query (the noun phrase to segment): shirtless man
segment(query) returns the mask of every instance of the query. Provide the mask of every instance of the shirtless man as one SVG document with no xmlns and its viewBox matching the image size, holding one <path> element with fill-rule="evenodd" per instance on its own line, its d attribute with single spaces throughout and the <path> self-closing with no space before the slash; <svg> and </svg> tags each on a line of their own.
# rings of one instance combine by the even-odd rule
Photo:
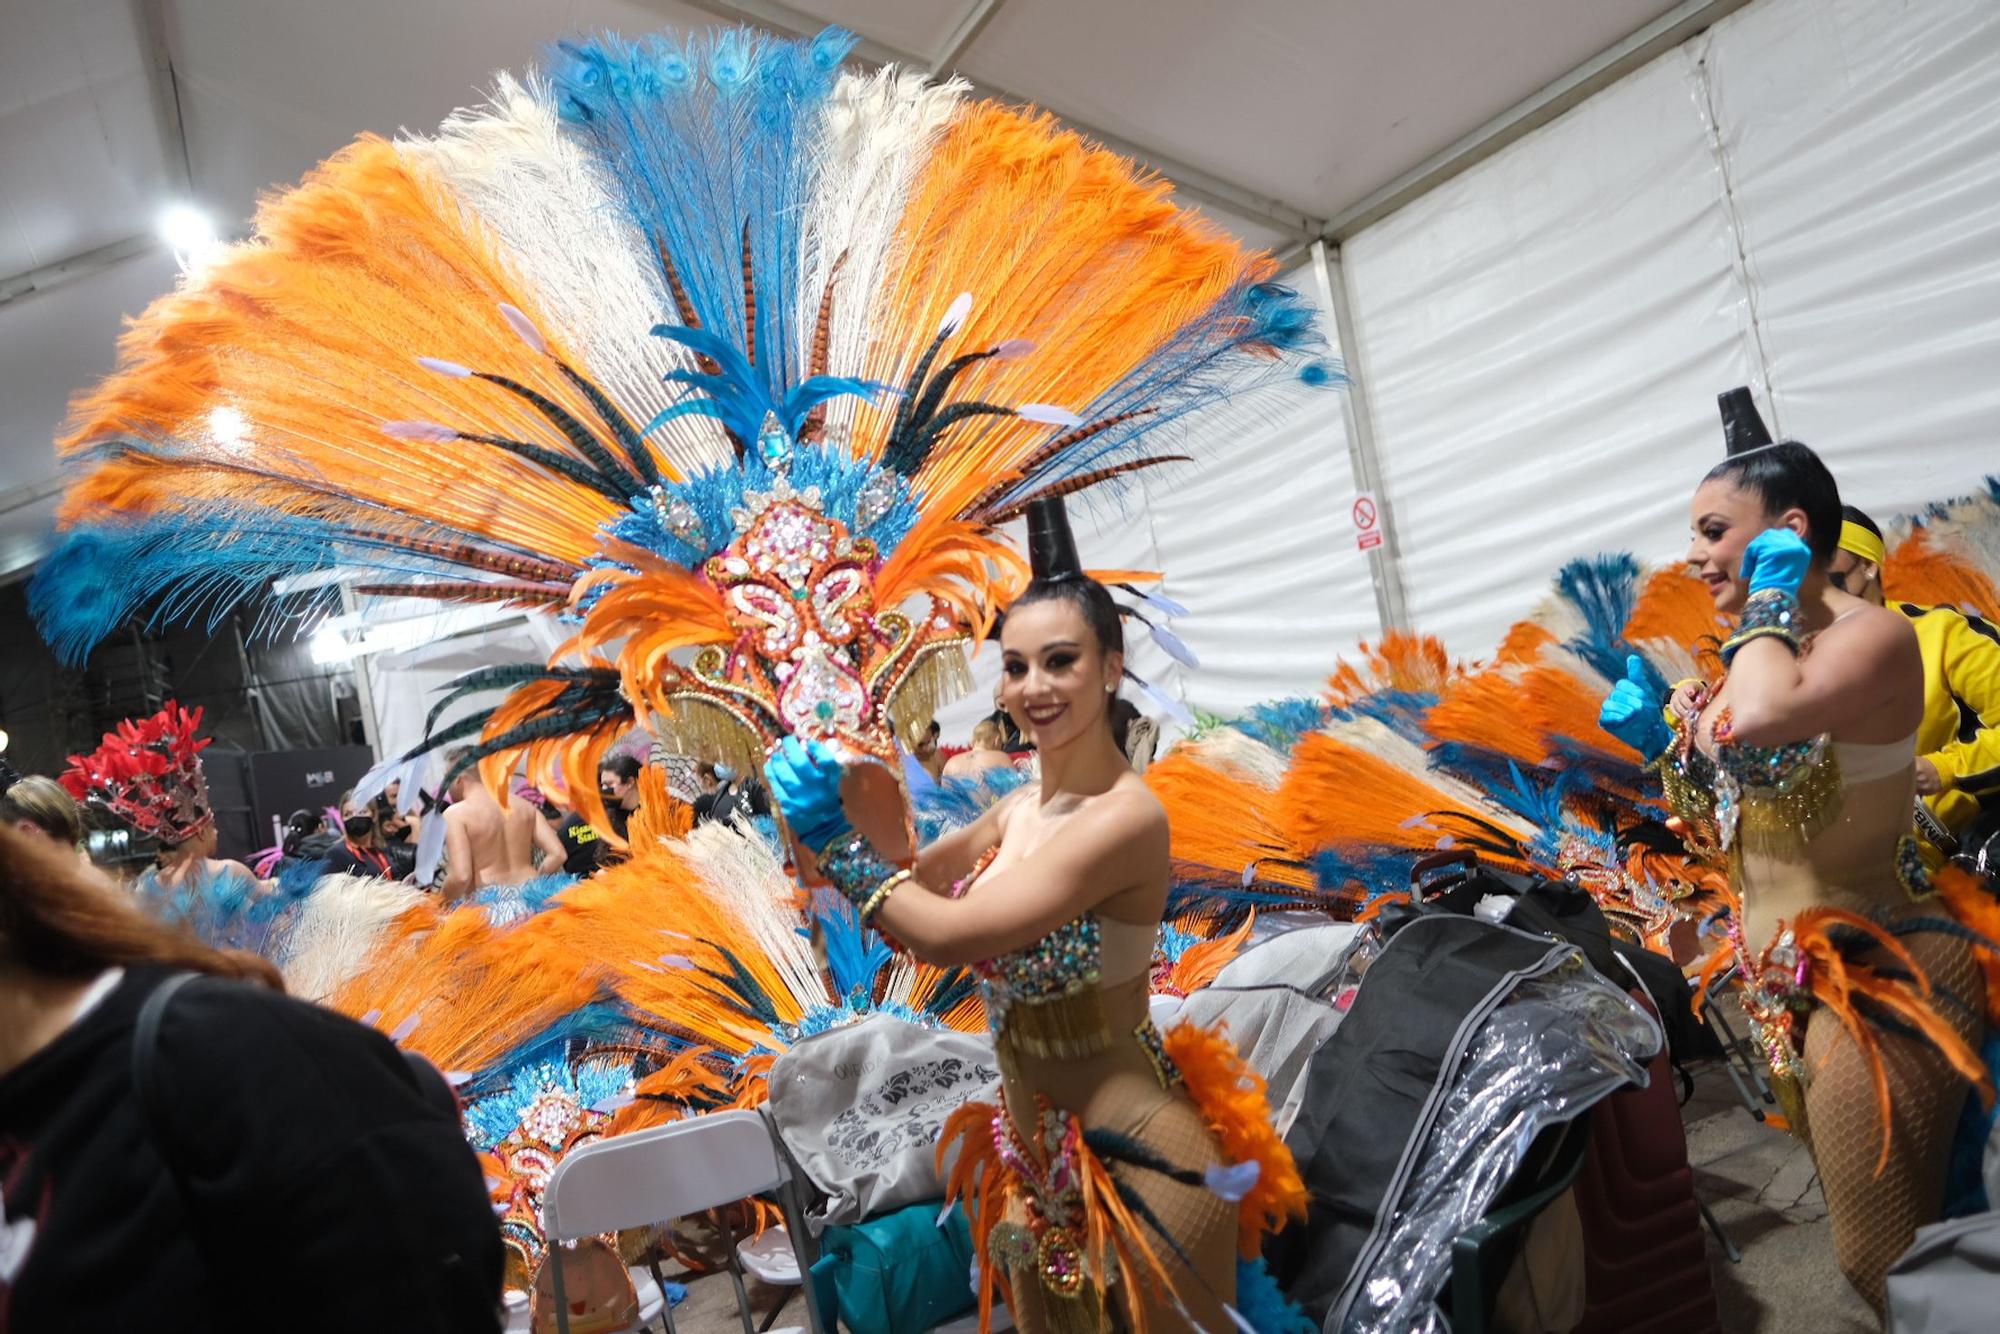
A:
<svg viewBox="0 0 2000 1334">
<path fill-rule="evenodd" d="M 452 805 L 446 809 L 446 872 L 441 888 L 445 901 L 455 901 L 489 886 L 522 884 L 541 874 L 531 855 L 539 849 L 543 865 L 551 872 L 562 868 L 566 852 L 550 823 L 531 803 L 518 799 L 503 809 L 481 779 L 477 767 L 469 767 L 451 785 Z M 447 768 L 456 766 L 460 752 L 447 758 Z"/>
</svg>

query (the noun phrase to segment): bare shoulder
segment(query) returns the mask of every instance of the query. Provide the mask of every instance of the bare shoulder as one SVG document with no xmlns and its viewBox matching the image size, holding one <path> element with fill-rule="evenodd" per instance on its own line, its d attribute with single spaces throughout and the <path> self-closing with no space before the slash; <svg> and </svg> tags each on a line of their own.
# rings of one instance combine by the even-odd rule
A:
<svg viewBox="0 0 2000 1334">
<path fill-rule="evenodd" d="M 1164 847 L 1170 834 L 1168 817 L 1164 806 L 1139 775 L 1135 773 L 1124 777 L 1093 804 L 1108 824 L 1114 822 L 1121 836 L 1157 841 Z"/>
<path fill-rule="evenodd" d="M 1877 661 L 1887 661 L 1921 655 L 1914 627 L 1906 616 L 1889 608 L 1864 604 L 1859 608 L 1843 615 L 1819 636 L 1819 647 L 1837 645 L 1843 656 L 1864 654 Z"/>
</svg>

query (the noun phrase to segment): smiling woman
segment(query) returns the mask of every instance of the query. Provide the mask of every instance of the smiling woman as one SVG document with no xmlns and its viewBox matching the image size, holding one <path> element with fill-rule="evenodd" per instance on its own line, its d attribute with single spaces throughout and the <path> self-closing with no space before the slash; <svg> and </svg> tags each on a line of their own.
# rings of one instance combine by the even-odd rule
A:
<svg viewBox="0 0 2000 1334">
<path fill-rule="evenodd" d="M 949 1122 L 939 1152 L 959 1151 L 950 1185 L 968 1208 L 982 1264 L 982 1306 L 988 1313 L 997 1283 L 1022 1329 L 1099 1329 L 1107 1319 L 1227 1328 L 1238 1297 L 1239 1262 L 1256 1256 L 1261 1236 L 1304 1208 L 1304 1190 L 1289 1154 L 1272 1130 L 1261 1083 L 1223 1038 L 1184 1023 L 1163 1036 L 1148 1017 L 1149 968 L 1168 894 L 1169 834 L 1166 813 L 1115 744 L 1109 716 L 1125 666 L 1120 611 L 1107 589 L 1083 573 L 1057 500 L 1029 509 L 1033 578 L 1003 620 L 1001 705 L 1028 728 L 1040 757 L 1041 779 L 910 857 L 859 832 L 901 828 L 901 812 L 879 810 L 891 789 L 849 778 L 830 750 L 790 740 L 766 769 L 773 796 L 812 864 L 876 926 L 928 963 L 969 963 L 980 973 L 1002 1076 L 1002 1105 L 970 1104 Z"/>
</svg>

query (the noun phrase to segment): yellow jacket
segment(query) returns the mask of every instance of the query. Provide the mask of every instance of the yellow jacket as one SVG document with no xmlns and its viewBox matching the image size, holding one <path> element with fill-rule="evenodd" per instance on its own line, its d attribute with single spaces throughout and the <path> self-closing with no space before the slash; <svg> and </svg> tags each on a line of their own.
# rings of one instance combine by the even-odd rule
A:
<svg viewBox="0 0 2000 1334">
<path fill-rule="evenodd" d="M 1925 670 L 1925 707 L 1916 747 L 1918 755 L 1936 766 L 1944 791 L 1924 799 L 1937 820 L 1954 833 L 1962 832 L 1980 810 L 1981 799 L 2000 803 L 2000 631 L 1986 621 L 1951 608 L 1890 603 L 1913 623 L 1920 643 Z"/>
</svg>

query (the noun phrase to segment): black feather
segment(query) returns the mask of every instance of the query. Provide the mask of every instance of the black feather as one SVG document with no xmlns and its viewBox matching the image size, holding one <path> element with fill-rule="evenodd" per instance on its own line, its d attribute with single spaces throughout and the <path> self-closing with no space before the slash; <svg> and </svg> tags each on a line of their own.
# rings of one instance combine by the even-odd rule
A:
<svg viewBox="0 0 2000 1334">
<path fill-rule="evenodd" d="M 617 439 L 642 481 L 650 487 L 661 484 L 662 479 L 651 453 L 627 418 L 594 382 L 562 361 L 557 360 L 558 368 L 590 401 L 594 410 Z"/>
<path fill-rule="evenodd" d="M 646 488 L 602 443 L 589 428 L 558 404 L 532 389 L 510 378 L 486 372 L 474 371 L 475 377 L 500 386 L 532 405 L 560 431 L 583 458 L 589 461 L 607 484 L 618 489 L 613 493 L 628 501 L 644 494 Z"/>
<path fill-rule="evenodd" d="M 461 432 L 459 438 L 496 447 L 514 454 L 623 504 L 628 498 L 626 494 L 585 463 L 540 445 L 491 435 Z"/>
</svg>

